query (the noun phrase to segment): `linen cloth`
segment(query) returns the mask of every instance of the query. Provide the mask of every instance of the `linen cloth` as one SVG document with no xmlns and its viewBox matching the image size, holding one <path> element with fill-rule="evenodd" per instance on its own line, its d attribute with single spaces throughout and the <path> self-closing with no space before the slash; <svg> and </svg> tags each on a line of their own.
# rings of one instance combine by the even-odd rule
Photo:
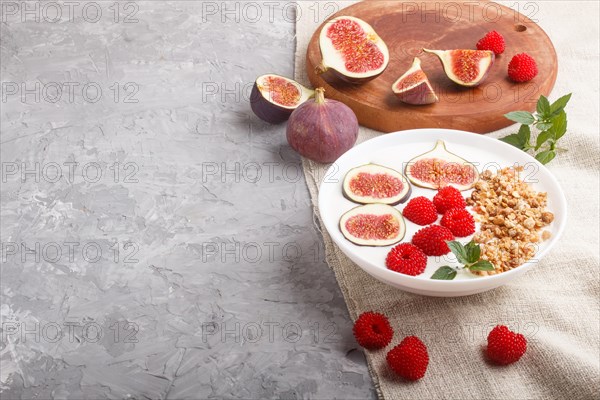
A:
<svg viewBox="0 0 600 400">
<path fill-rule="evenodd" d="M 561 240 L 537 266 L 506 286 L 481 294 L 456 298 L 433 298 L 406 293 L 375 280 L 344 256 L 324 229 L 323 236 L 328 264 L 333 269 L 353 320 L 362 312 L 373 310 L 387 314 L 396 332 L 392 344 L 381 351 L 365 351 L 369 368 L 378 396 L 383 399 L 417 398 L 598 398 L 600 392 L 599 275 L 599 228 L 598 211 L 599 183 L 599 97 L 598 2 L 592 1 L 535 2 L 537 23 L 546 31 L 556 47 L 559 61 L 558 78 L 550 101 L 572 91 L 573 95 L 568 107 L 568 133 L 560 140 L 560 147 L 566 148 L 549 165 L 551 172 L 557 177 L 566 193 L 569 211 L 567 228 Z M 411 334 L 418 335 L 428 346 L 430 362 L 426 376 L 418 382 L 408 383 L 394 376 L 385 361 L 386 352 L 404 337 Z M 486 361 L 484 353 L 487 335 L 495 324 L 504 324 L 524 334 L 528 340 L 528 352 L 518 363 L 505 367 L 493 366 Z M 354 2 L 328 2 L 328 8 L 320 8 L 322 16 L 315 12 L 315 2 L 298 2 L 296 28 L 295 79 L 310 87 L 305 65 L 306 49 L 312 34 L 327 15 L 322 11 L 347 7 Z M 318 188 L 327 166 L 304 159 L 303 166 L 314 209 L 315 219 L 319 225 Z M 382 133 L 360 127 L 358 144 Z M 496 138 L 517 131 L 514 126 L 487 135 Z M 504 5 L 523 8 L 525 3 L 505 2 Z"/>
</svg>

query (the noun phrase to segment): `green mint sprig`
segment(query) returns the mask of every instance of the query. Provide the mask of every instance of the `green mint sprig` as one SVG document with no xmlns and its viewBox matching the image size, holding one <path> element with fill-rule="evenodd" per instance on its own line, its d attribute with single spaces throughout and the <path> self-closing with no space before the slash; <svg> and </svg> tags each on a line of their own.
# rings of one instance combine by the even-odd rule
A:
<svg viewBox="0 0 600 400">
<path fill-rule="evenodd" d="M 469 269 L 471 271 L 491 271 L 495 270 L 493 264 L 486 260 L 480 260 L 481 250 L 480 245 L 472 241 L 464 245 L 457 241 L 446 241 L 448 246 L 457 259 L 463 266 L 459 268 Z M 431 277 L 431 279 L 444 280 L 451 280 L 455 278 L 457 274 L 457 268 L 453 268 L 449 266 L 441 266 Z"/>
<path fill-rule="evenodd" d="M 499 139 L 502 141 L 512 145 L 526 152 L 533 150 L 535 151 L 535 158 L 543 164 L 547 164 L 555 158 L 556 154 L 558 140 L 565 135 L 567 127 L 567 116 L 564 110 L 571 97 L 571 93 L 561 97 L 551 104 L 546 97 L 541 95 L 537 103 L 536 112 L 532 113 L 527 111 L 516 111 L 505 114 L 505 117 L 512 121 L 522 124 L 518 132 Z M 534 143 L 531 143 L 531 127 L 533 126 L 538 129 L 539 133 Z"/>
</svg>

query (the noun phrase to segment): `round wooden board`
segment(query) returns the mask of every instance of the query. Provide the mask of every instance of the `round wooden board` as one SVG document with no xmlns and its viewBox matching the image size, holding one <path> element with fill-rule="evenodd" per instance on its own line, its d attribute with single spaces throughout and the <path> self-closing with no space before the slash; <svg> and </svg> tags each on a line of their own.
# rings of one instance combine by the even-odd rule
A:
<svg viewBox="0 0 600 400">
<path fill-rule="evenodd" d="M 511 9 L 493 2 L 461 2 L 447 1 L 425 2 L 408 2 L 375 0 L 357 3 L 334 14 L 331 18 L 343 15 L 355 16 L 368 22 L 386 43 L 390 51 L 390 62 L 385 72 L 375 79 L 361 85 L 354 85 L 341 82 L 327 82 L 315 72 L 315 67 L 321 60 L 318 38 L 322 27 L 327 21 L 314 33 L 307 50 L 307 72 L 313 86 L 326 88 L 326 97 L 342 101 L 353 109 L 361 125 L 381 131 L 388 132 L 416 128 L 447 128 L 486 133 L 508 126 L 513 123 L 502 116 L 510 111 L 525 110 L 534 111 L 539 95 L 549 95 L 554 85 L 557 74 L 557 59 L 554 46 L 544 31 L 527 17 Z M 506 51 L 497 57 L 487 78 L 480 86 L 473 88 L 460 87 L 447 78 L 437 57 L 423 52 L 421 48 L 438 49 L 473 49 L 478 39 L 491 30 L 496 30 L 504 36 L 506 41 Z M 439 98 L 439 102 L 431 105 L 413 106 L 402 103 L 396 98 L 391 89 L 392 85 L 410 66 L 415 55 L 421 58 L 422 66 Z M 518 84 L 511 82 L 507 77 L 507 64 L 514 55 L 525 51 L 537 60 L 539 75 L 530 82 Z"/>
</svg>

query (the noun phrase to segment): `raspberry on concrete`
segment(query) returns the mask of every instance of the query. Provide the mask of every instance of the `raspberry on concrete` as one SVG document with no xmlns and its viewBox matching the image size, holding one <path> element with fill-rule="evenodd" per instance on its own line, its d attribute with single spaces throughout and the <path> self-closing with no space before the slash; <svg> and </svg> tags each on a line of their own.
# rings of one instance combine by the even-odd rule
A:
<svg viewBox="0 0 600 400">
<path fill-rule="evenodd" d="M 385 347 L 391 342 L 394 332 L 386 316 L 380 313 L 372 312 L 369 311 L 361 314 L 355 322 L 353 329 L 354 336 L 360 345 L 368 349 L 377 349 Z"/>
</svg>

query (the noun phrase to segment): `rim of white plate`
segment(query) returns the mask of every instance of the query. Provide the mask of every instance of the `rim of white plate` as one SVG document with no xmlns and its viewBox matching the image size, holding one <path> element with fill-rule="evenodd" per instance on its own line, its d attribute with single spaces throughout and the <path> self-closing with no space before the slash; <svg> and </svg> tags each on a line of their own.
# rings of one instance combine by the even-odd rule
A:
<svg viewBox="0 0 600 400">
<path fill-rule="evenodd" d="M 536 262 L 529 261 L 514 269 L 495 275 L 479 277 L 475 279 L 461 280 L 435 280 L 401 274 L 376 265 L 357 251 L 357 246 L 345 239 L 339 230 L 337 222 L 321 214 L 321 218 L 330 236 L 339 248 L 361 268 L 370 274 L 384 281 L 394 282 L 399 285 L 426 291 L 442 291 L 475 290 L 483 285 L 493 287 L 494 282 L 505 281 L 531 268 L 540 261 L 553 248 L 564 232 L 567 221 L 567 204 L 565 194 L 556 178 L 544 165 L 528 154 L 502 141 L 479 134 L 465 131 L 437 128 L 425 128 L 399 131 L 382 135 L 366 141 L 354 147 L 345 153 L 328 168 L 325 177 L 337 176 L 343 179 L 347 171 L 357 165 L 345 166 L 357 153 L 364 151 L 371 151 L 388 143 L 395 145 L 402 144 L 397 142 L 399 135 L 409 141 L 411 136 L 418 135 L 421 142 L 427 136 L 436 136 L 431 138 L 433 147 L 436 139 L 442 139 L 451 145 L 453 139 L 467 139 L 474 142 L 473 147 L 479 141 L 492 143 L 500 149 L 528 161 L 537 164 L 542 175 L 544 190 L 548 192 L 556 190 L 559 200 L 554 206 L 552 212 L 556 215 L 561 215 L 560 224 L 554 227 L 555 232 L 550 239 L 546 247 L 534 255 Z M 336 185 L 324 186 L 329 183 L 324 181 L 320 185 L 318 201 L 319 213 L 326 209 L 323 203 L 326 199 L 327 193 L 342 183 Z"/>
</svg>

